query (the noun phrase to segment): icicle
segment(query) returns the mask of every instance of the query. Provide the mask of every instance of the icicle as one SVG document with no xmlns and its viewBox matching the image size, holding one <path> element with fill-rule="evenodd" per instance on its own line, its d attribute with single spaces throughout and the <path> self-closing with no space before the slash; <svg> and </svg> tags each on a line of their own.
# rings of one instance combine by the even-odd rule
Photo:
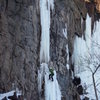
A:
<svg viewBox="0 0 100 100">
<path fill-rule="evenodd" d="M 49 0 L 51 7 L 52 11 L 54 8 L 54 0 Z"/>
<path fill-rule="evenodd" d="M 98 55 L 100 51 L 100 21 L 98 22 L 96 22 L 96 27 L 92 37 L 92 47 L 94 54 L 96 52 Z"/>
<path fill-rule="evenodd" d="M 38 87 L 39 95 L 41 94 L 42 86 L 43 79 L 44 73 L 44 68 L 43 64 L 41 64 L 40 69 L 39 71 L 38 69 Z M 40 97 L 42 96 L 38 96 Z"/>
<path fill-rule="evenodd" d="M 67 24 L 65 24 L 65 28 L 61 31 L 63 31 L 63 34 L 67 40 Z"/>
<path fill-rule="evenodd" d="M 67 29 L 65 29 L 67 28 L 63 29 L 63 34 L 67 40 Z"/>
<path fill-rule="evenodd" d="M 87 51 L 88 55 L 87 53 L 88 57 L 91 55 L 89 55 L 91 51 L 91 19 L 87 13 L 86 25 L 86 29 L 85 34 L 86 41 Z"/>
<path fill-rule="evenodd" d="M 100 21 L 98 22 L 96 22 L 96 27 L 94 32 L 92 36 L 92 52 L 91 52 L 93 59 L 92 63 L 93 61 L 93 63 L 96 62 L 96 64 L 99 64 L 100 60 L 99 62 L 100 54 Z"/>
<path fill-rule="evenodd" d="M 68 45 L 66 45 L 66 49 L 67 57 L 67 62 L 66 66 L 69 71 L 69 52 Z"/>
<path fill-rule="evenodd" d="M 74 43 L 74 49 L 72 57 L 72 61 L 74 65 L 75 74 L 76 74 L 83 70 L 85 68 L 82 68 L 81 64 L 82 66 L 82 61 L 86 55 L 87 53 L 85 40 L 84 40 L 82 36 L 82 38 L 76 37 Z"/>
</svg>

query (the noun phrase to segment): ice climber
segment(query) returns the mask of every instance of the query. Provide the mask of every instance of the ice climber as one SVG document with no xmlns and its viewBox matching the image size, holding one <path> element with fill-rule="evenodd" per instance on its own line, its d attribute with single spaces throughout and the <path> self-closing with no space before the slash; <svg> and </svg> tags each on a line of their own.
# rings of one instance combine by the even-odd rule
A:
<svg viewBox="0 0 100 100">
<path fill-rule="evenodd" d="M 51 79 L 53 82 L 54 71 L 51 67 L 49 70 L 50 74 L 49 75 L 49 81 Z"/>
</svg>

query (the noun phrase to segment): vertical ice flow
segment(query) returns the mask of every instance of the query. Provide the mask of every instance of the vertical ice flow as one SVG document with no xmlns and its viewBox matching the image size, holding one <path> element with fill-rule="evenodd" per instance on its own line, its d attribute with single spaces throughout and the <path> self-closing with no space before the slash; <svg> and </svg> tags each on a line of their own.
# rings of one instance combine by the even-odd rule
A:
<svg viewBox="0 0 100 100">
<path fill-rule="evenodd" d="M 100 56 L 99 51 L 100 53 L 100 21 L 97 21 L 94 28 L 93 33 L 93 35 L 91 35 L 91 17 L 88 16 L 90 15 L 87 15 L 86 24 L 85 37 L 85 41 L 83 38 L 77 37 L 76 38 L 74 42 L 74 49 L 72 59 L 73 62 L 75 67 L 74 70 L 75 70 L 75 74 L 79 73 L 85 69 L 84 65 L 83 67 L 82 64 L 84 61 L 85 60 L 89 61 L 88 60 L 88 59 L 92 60 L 98 62 L 97 57 Z M 90 59 L 90 55 L 92 58 Z M 86 66 L 87 66 L 86 62 L 85 65 Z"/>
<path fill-rule="evenodd" d="M 45 93 L 44 91 L 45 95 L 43 96 L 45 96 L 45 100 L 61 100 L 61 94 L 58 82 L 56 78 L 56 71 L 54 71 L 54 76 L 53 77 L 54 81 L 49 80 L 49 73 L 50 75 L 49 71 L 48 66 L 46 63 L 42 63 L 39 71 L 38 72 L 38 84 L 39 94 L 40 100 L 41 100 L 41 94 L 43 91 L 43 87 L 42 86 L 44 82 L 44 89 Z"/>
<path fill-rule="evenodd" d="M 75 74 L 77 74 L 85 69 L 84 68 L 83 66 L 82 68 L 82 64 L 84 59 L 88 59 L 90 55 L 91 49 L 91 40 L 92 42 L 91 37 L 91 17 L 90 19 L 89 15 L 87 15 L 86 24 L 85 37 L 85 41 L 82 35 L 82 38 L 76 36 L 74 43 L 74 49 L 72 59 L 73 64 L 74 62 L 74 68 Z"/>
<path fill-rule="evenodd" d="M 91 16 L 90 18 L 88 14 L 87 13 L 86 26 L 85 36 L 86 40 L 86 44 L 88 56 L 89 56 L 89 54 L 91 51 Z"/>
<path fill-rule="evenodd" d="M 45 66 L 45 100 L 61 100 L 61 94 L 58 83 L 56 77 L 56 71 L 54 71 L 54 78 L 53 76 L 54 81 L 53 82 L 50 80 L 49 79 L 49 71 L 48 66 Z"/>
<path fill-rule="evenodd" d="M 83 70 L 83 68 L 81 66 L 82 61 L 83 57 L 85 57 L 87 52 L 86 47 L 86 43 L 84 39 L 83 40 L 83 36 L 82 38 L 76 37 L 76 38 L 74 42 L 74 49 L 72 57 L 72 61 L 74 65 L 74 70 L 75 74 L 76 74 Z"/>
<path fill-rule="evenodd" d="M 40 55 L 40 62 L 48 62 L 50 58 L 49 55 L 49 50 L 50 42 L 49 44 L 50 40 L 50 35 L 49 37 L 50 33 L 49 35 L 50 31 L 50 6 L 53 11 L 54 5 L 53 3 L 55 2 L 52 0 L 48 1 L 50 0 L 40 0 L 40 9 L 41 23 L 41 32 L 42 30 L 41 38 L 42 36 L 41 40 Z"/>
<path fill-rule="evenodd" d="M 46 1 L 48 0 L 40 0 L 40 6 L 41 20 L 41 29 L 42 31 L 41 38 L 42 36 L 41 41 L 40 54 L 40 62 L 48 62 L 49 60 L 49 40 L 50 42 L 49 36 L 50 22 L 50 6 L 48 2 Z"/>
<path fill-rule="evenodd" d="M 50 10 L 53 10 L 54 6 L 54 1 L 52 0 L 40 0 L 40 8 L 41 24 L 41 40 L 40 55 L 40 61 L 41 65 L 40 66 L 40 70 L 38 72 L 38 84 L 39 96 L 40 100 L 44 99 L 43 98 L 42 92 L 43 93 L 44 91 L 45 100 L 61 100 L 61 94 L 60 90 L 56 77 L 56 73 L 54 70 L 54 75 L 53 77 L 54 81 L 49 80 L 49 76 L 50 72 L 49 73 L 48 63 L 50 58 L 49 54 L 50 40 L 50 33 L 49 35 L 50 31 Z"/>
<path fill-rule="evenodd" d="M 92 38 L 92 49 L 93 51 L 91 52 L 98 54 L 99 56 L 100 50 L 100 21 L 97 21 L 96 23 L 95 30 L 92 32 L 94 32 Z"/>
</svg>

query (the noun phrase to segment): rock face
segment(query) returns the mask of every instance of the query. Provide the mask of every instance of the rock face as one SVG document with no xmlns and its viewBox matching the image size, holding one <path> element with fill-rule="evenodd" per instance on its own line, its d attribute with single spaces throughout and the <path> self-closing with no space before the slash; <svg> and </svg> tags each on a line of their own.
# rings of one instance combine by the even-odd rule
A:
<svg viewBox="0 0 100 100">
<path fill-rule="evenodd" d="M 37 79 L 37 72 L 40 65 L 39 59 L 40 49 L 41 28 L 40 23 L 40 13 L 39 0 L 1 0 L 0 3 L 0 93 L 6 92 L 17 88 L 21 90 L 24 96 L 27 100 L 39 100 L 38 95 L 38 91 L 37 86 L 38 88 Z M 73 100 L 72 95 L 69 91 L 69 87 L 71 83 L 71 67 L 72 61 L 71 63 L 71 58 L 73 51 L 73 44 L 75 36 L 79 35 L 77 36 L 81 37 L 83 33 L 84 35 L 84 30 L 82 25 L 81 22 L 81 18 L 83 19 L 83 23 L 85 23 L 86 15 L 86 8 L 84 3 L 83 0 L 55 0 L 55 6 L 54 10 L 51 15 L 50 44 L 50 57 L 57 72 L 57 76 L 59 84 L 61 88 L 62 98 L 62 100 Z M 66 28 L 67 32 L 67 36 L 65 37 L 63 33 L 64 32 Z M 70 70 L 67 69 L 66 64 L 67 63 L 69 63 L 70 68 Z M 66 49 L 66 45 L 68 45 L 69 52 L 67 54 Z M 69 56 L 69 62 L 67 60 L 68 54 Z"/>
<path fill-rule="evenodd" d="M 83 3 L 79 0 L 75 0 L 73 3 L 73 0 L 56 0 L 55 5 L 55 9 L 52 15 L 51 28 L 51 57 L 51 61 L 55 62 L 54 63 L 54 66 L 56 66 L 56 69 L 58 73 L 58 80 L 61 87 L 62 95 L 63 96 L 62 100 L 72 100 L 72 99 L 70 95 L 73 95 L 68 92 L 70 91 L 68 87 L 70 87 L 71 77 L 70 71 L 68 71 L 66 67 L 66 63 L 68 63 L 66 59 L 68 56 L 68 54 L 66 52 L 66 45 L 68 45 L 69 52 L 69 61 L 70 69 L 72 69 L 71 66 L 71 59 L 73 51 L 73 47 L 74 39 L 76 35 L 75 33 L 77 33 L 80 38 L 84 32 L 83 27 L 81 24 L 81 17 L 84 19 L 82 20 L 86 19 L 86 10 L 84 2 Z M 64 29 L 67 28 L 67 37 L 66 39 L 63 33 L 63 29 Z M 81 3 L 81 7 L 80 5 Z"/>
<path fill-rule="evenodd" d="M 1 2 L 1 4 L 3 7 L 1 8 L 0 17 L 0 92 L 5 92 L 13 89 L 18 88 L 23 91 L 23 93 L 27 99 L 28 100 L 38 100 L 37 77 L 37 69 L 39 66 L 38 60 L 39 56 L 40 32 L 40 23 L 39 18 L 40 20 L 39 13 L 39 5 L 37 0 L 32 1 L 26 0 L 16 0 L 16 2 L 13 0 L 9 0 L 8 4 L 7 5 L 7 9 L 5 9 L 5 2 Z"/>
</svg>

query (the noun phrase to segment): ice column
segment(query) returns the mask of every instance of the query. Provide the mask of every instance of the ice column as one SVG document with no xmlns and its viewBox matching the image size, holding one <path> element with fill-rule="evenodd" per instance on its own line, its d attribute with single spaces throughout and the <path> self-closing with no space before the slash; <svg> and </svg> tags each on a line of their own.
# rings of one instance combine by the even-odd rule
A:
<svg viewBox="0 0 100 100">
<path fill-rule="evenodd" d="M 40 8 L 41 24 L 41 40 L 40 55 L 40 65 L 41 63 L 40 70 L 38 72 L 38 82 L 39 98 L 40 100 L 44 99 L 42 95 L 42 93 L 46 93 L 43 95 L 45 96 L 45 100 L 61 100 L 61 94 L 60 90 L 56 77 L 56 73 L 54 70 L 54 75 L 53 77 L 54 81 L 49 80 L 49 76 L 50 72 L 49 73 L 48 63 L 50 58 L 49 54 L 50 40 L 50 33 L 49 35 L 50 31 L 50 9 L 53 10 L 54 6 L 54 1 L 52 0 L 40 0 Z"/>
<path fill-rule="evenodd" d="M 87 15 L 86 24 L 85 39 L 84 41 L 83 35 L 81 38 L 76 36 L 74 43 L 74 49 L 72 59 L 73 64 L 74 62 L 74 68 L 75 74 L 77 74 L 82 71 L 84 70 L 84 66 L 82 66 L 83 61 L 86 59 L 88 60 L 91 52 L 91 40 L 92 42 L 91 37 L 91 17 L 90 19 L 89 15 Z"/>
<path fill-rule="evenodd" d="M 50 6 L 52 9 L 52 11 L 54 6 L 53 2 L 55 1 L 51 0 L 50 1 L 48 0 L 40 0 L 40 9 L 41 23 L 41 32 L 42 30 L 41 36 L 41 40 L 40 55 L 40 62 L 42 63 L 43 62 L 47 62 L 45 63 L 49 62 L 50 57 L 49 56 L 49 50 L 50 42 L 49 44 L 50 40 L 50 35 L 49 37 L 50 33 L 49 35 L 50 31 Z"/>
</svg>

